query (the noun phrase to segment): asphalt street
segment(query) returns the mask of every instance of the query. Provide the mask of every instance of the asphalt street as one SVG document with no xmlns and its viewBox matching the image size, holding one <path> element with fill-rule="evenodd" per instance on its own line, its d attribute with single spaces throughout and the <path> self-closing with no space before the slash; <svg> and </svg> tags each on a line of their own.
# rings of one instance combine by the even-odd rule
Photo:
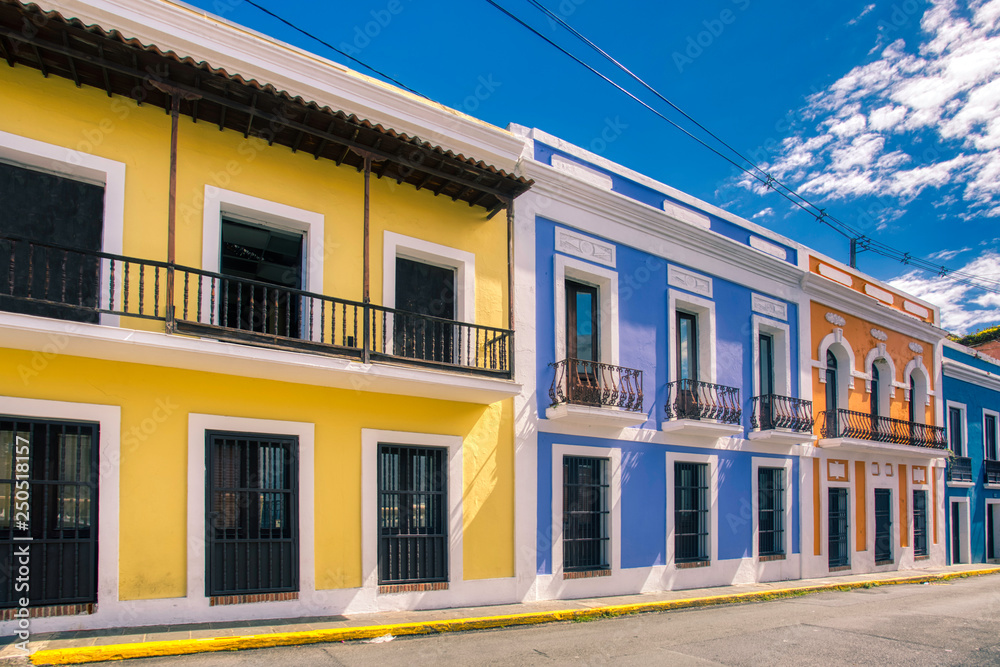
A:
<svg viewBox="0 0 1000 667">
<path fill-rule="evenodd" d="M 520 628 L 395 639 L 381 643 L 340 643 L 125 661 L 138 667 L 247 665 L 264 667 L 330 665 L 574 665 L 832 665 L 1000 665 L 1000 576 L 986 576 L 935 584 L 893 586 L 809 595 L 778 601 L 660 613 L 576 623 L 570 622 Z"/>
</svg>

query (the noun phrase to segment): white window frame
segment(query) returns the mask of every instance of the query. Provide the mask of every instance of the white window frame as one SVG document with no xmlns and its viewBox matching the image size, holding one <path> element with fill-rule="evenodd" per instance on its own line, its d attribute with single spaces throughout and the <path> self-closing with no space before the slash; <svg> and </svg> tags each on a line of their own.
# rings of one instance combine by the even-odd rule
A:
<svg viewBox="0 0 1000 667">
<path fill-rule="evenodd" d="M 961 563 L 951 562 L 951 565 L 972 563 L 971 552 L 971 544 L 972 528 L 970 512 L 971 504 L 969 497 L 961 496 L 948 498 L 946 521 L 946 558 L 950 561 L 954 550 L 952 540 L 955 531 L 951 525 L 952 507 L 955 503 L 963 506 L 959 511 L 959 537 L 961 557 Z"/>
<path fill-rule="evenodd" d="M 986 435 L 987 431 L 986 420 L 987 415 L 994 417 L 994 434 L 996 439 L 998 460 L 1000 460 L 1000 412 L 984 408 L 982 410 L 982 449 L 983 447 L 982 455 L 983 461 L 988 460 L 987 455 L 987 440 Z"/>
<path fill-rule="evenodd" d="M 606 448 L 574 445 L 552 444 L 552 549 L 552 574 L 557 581 L 564 582 L 563 521 L 563 457 L 568 456 L 606 458 L 610 460 L 611 473 L 610 478 L 609 557 L 612 578 L 621 572 L 621 449 L 616 447 Z M 581 582 L 592 581 L 586 578 L 565 580 L 564 584 L 571 585 Z"/>
<path fill-rule="evenodd" d="M 848 570 L 838 570 L 836 574 L 851 574 L 856 566 L 857 553 L 856 546 L 856 502 L 855 471 L 848 472 L 849 481 L 832 481 L 828 479 L 828 459 L 821 459 L 821 471 L 824 476 L 821 486 L 820 509 L 821 537 L 821 556 L 825 567 L 829 570 L 830 543 L 829 526 L 829 488 L 843 488 L 847 490 L 848 504 Z M 851 461 L 848 461 L 848 469 Z M 931 525 L 930 519 L 927 525 Z"/>
<path fill-rule="evenodd" d="M 0 396 L 0 414 L 26 419 L 71 420 L 99 423 L 98 522 L 97 604 L 93 618 L 111 619 L 122 613 L 128 614 L 127 603 L 119 598 L 119 555 L 121 438 L 121 408 L 116 406 Z"/>
<path fill-rule="evenodd" d="M 676 341 L 677 331 L 677 311 L 689 313 L 697 316 L 698 351 L 699 360 L 699 381 L 717 384 L 716 351 L 716 313 L 714 301 L 676 290 L 670 289 L 668 293 L 668 345 L 670 352 L 670 359 L 668 381 L 673 382 L 677 380 L 679 361 Z"/>
<path fill-rule="evenodd" d="M 396 258 L 400 257 L 441 267 L 455 270 L 455 321 L 473 324 L 475 320 L 475 254 L 470 252 L 391 232 L 385 230 L 383 238 L 383 305 L 388 308 L 396 308 Z"/>
<path fill-rule="evenodd" d="M 687 463 L 706 463 L 709 467 L 709 516 L 710 520 L 709 547 L 709 563 L 706 567 L 711 567 L 719 564 L 718 555 L 719 531 L 718 522 L 718 504 L 719 500 L 718 485 L 718 455 L 698 455 L 685 452 L 666 452 L 666 562 L 668 567 L 676 569 L 675 554 L 675 522 L 674 518 L 675 502 L 675 483 L 674 464 L 678 462 Z M 682 571 L 687 568 L 681 568 L 677 571 Z"/>
<path fill-rule="evenodd" d="M 759 479 L 758 472 L 759 468 L 783 468 L 785 472 L 783 493 L 784 497 L 784 518 L 783 535 L 784 539 L 783 550 L 785 559 L 792 557 L 792 507 L 793 495 L 792 491 L 793 471 L 793 460 L 785 459 L 761 457 L 752 457 L 752 524 L 753 558 L 756 560 L 760 558 L 759 549 Z"/>
<path fill-rule="evenodd" d="M 0 161 L 58 176 L 104 187 L 104 199 L 102 229 L 102 252 L 123 255 L 124 209 L 126 167 L 124 163 L 6 132 L 0 131 Z M 103 277 L 109 269 L 109 260 L 102 260 L 101 301 L 102 307 L 107 308 L 110 302 L 110 292 Z M 100 314 L 100 324 L 111 326 L 119 326 L 119 315 Z M 121 285 L 116 288 L 116 302 L 120 302 Z"/>
<path fill-rule="evenodd" d="M 915 357 L 909 361 L 904 369 L 902 381 L 904 389 L 904 397 L 906 401 L 917 401 L 922 403 L 925 407 L 930 406 L 932 397 L 935 396 L 931 383 L 931 378 L 926 367 L 924 366 L 922 357 Z M 915 397 L 911 396 L 910 385 L 911 378 L 915 379 L 914 383 L 918 395 Z M 926 413 L 921 411 L 922 415 Z"/>
<path fill-rule="evenodd" d="M 952 407 L 961 411 L 961 434 L 962 452 L 955 452 L 955 456 L 961 456 L 965 457 L 969 456 L 968 423 L 967 405 L 963 403 L 947 400 L 945 410 L 945 425 L 948 443 L 950 447 L 952 441 L 951 434 L 951 423 L 950 414 Z"/>
<path fill-rule="evenodd" d="M 988 549 L 989 535 L 988 531 L 989 527 L 988 517 L 993 508 L 1000 505 L 1000 498 L 985 498 L 985 505 L 986 517 L 984 521 L 984 560 L 988 563 L 995 563 L 1000 562 L 1000 558 L 996 558 L 990 559 Z M 996 550 L 1000 553 L 1000 513 L 999 511 L 994 524 L 994 537 Z"/>
<path fill-rule="evenodd" d="M 218 431 L 271 434 L 296 437 L 298 441 L 298 469 L 297 473 L 299 561 L 298 585 L 299 601 L 309 603 L 315 595 L 315 551 L 314 542 L 315 508 L 314 459 L 315 427 L 313 423 L 235 417 L 220 415 L 190 413 L 188 417 L 187 550 L 187 592 L 188 602 L 198 608 L 209 609 L 210 599 L 205 593 L 206 565 L 206 431 Z M 285 613 L 300 602 L 290 601 L 257 603 L 263 605 L 271 605 Z"/>
<path fill-rule="evenodd" d="M 791 396 L 791 369 L 790 328 L 788 324 L 754 314 L 752 321 L 753 332 L 752 337 L 753 388 L 755 397 L 761 395 L 760 358 L 760 334 L 763 333 L 771 336 L 774 343 L 774 393 L 785 396 Z"/>
<path fill-rule="evenodd" d="M 875 489 L 881 489 L 890 490 L 890 507 L 892 527 L 890 541 L 892 560 L 891 564 L 876 566 L 880 568 L 898 569 L 903 553 L 903 548 L 899 546 L 901 541 L 902 519 L 899 509 L 900 500 L 899 495 L 901 493 L 894 477 L 882 475 L 871 475 L 870 462 L 866 467 L 865 474 L 870 481 L 869 487 L 871 496 L 869 500 L 871 508 L 866 519 L 871 527 L 870 534 L 870 545 L 866 545 L 872 554 L 873 564 L 874 560 L 876 533 L 876 524 Z M 912 496 L 906 500 L 908 509 L 912 514 Z M 909 516 L 905 527 L 909 532 Z M 907 493 L 912 494 L 912 489 L 908 486 Z M 912 544 L 908 548 L 912 550 Z"/>
<path fill-rule="evenodd" d="M 364 427 L 361 431 L 361 492 L 362 586 L 373 595 L 379 595 L 378 570 L 378 448 L 380 444 L 396 444 L 404 446 L 433 447 L 447 448 L 447 481 L 449 563 L 448 572 L 449 589 L 452 593 L 464 583 L 463 560 L 463 442 L 462 436 L 370 429 Z M 430 590 L 408 595 L 445 597 L 449 590 Z"/>
<path fill-rule="evenodd" d="M 567 358 L 567 329 L 566 279 L 597 287 L 599 309 L 598 314 L 598 362 L 619 366 L 619 304 L 618 273 L 614 270 L 556 253 L 554 257 L 554 306 L 555 360 L 560 361 Z"/>
</svg>

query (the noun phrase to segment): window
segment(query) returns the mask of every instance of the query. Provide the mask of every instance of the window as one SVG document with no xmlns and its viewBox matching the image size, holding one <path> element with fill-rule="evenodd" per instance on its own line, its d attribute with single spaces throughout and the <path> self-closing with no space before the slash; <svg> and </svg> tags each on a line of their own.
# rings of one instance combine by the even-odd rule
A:
<svg viewBox="0 0 1000 667">
<path fill-rule="evenodd" d="M 873 422 L 873 428 L 877 430 L 877 419 L 880 413 L 880 400 L 881 384 L 879 368 L 877 364 L 873 363 L 871 367 L 871 375 L 870 412 Z"/>
<path fill-rule="evenodd" d="M 609 531 L 610 513 L 609 493 L 610 485 L 610 460 L 606 458 L 563 456 L 563 565 L 566 572 L 610 569 Z"/>
<path fill-rule="evenodd" d="M 304 238 L 302 234 L 223 217 L 221 224 L 221 246 L 220 273 L 232 280 L 223 280 L 220 317 L 222 326 L 247 331 L 297 338 L 301 335 L 301 299 L 293 290 L 302 290 L 304 251 Z"/>
<path fill-rule="evenodd" d="M 892 493 L 890 489 L 875 489 L 875 557 L 876 565 L 888 564 L 893 562 L 892 543 Z"/>
<path fill-rule="evenodd" d="M 914 557 L 928 557 L 927 509 L 927 491 L 923 490 L 915 490 L 913 493 Z"/>
<path fill-rule="evenodd" d="M 838 361 L 835 355 L 831 351 L 827 351 L 826 388 L 826 407 L 828 411 L 834 411 L 838 409 Z"/>
<path fill-rule="evenodd" d="M 442 362 L 451 362 L 456 354 L 455 343 L 455 322 L 456 271 L 452 268 L 438 266 L 402 257 L 395 257 L 395 307 L 399 312 L 393 318 L 393 330 L 394 352 L 396 356 Z"/>
<path fill-rule="evenodd" d="M 760 383 L 759 392 L 759 396 L 767 396 L 775 393 L 774 359 L 774 338 L 771 334 L 759 333 L 759 379 Z"/>
<path fill-rule="evenodd" d="M 849 566 L 849 513 L 848 492 L 847 488 L 828 488 L 828 563 L 830 568 L 841 568 Z"/>
<path fill-rule="evenodd" d="M 32 606 L 87 603 L 97 601 L 97 560 L 98 424 L 1 418 L 0 423 L 0 563 L 15 563 L 15 549 L 27 539 L 32 543 L 28 585 L 31 596 L 15 591 L 16 578 L 5 576 L 0 588 L 0 607 L 13 607 L 20 597 L 29 597 Z M 27 481 L 28 488 L 16 488 L 18 481 Z"/>
<path fill-rule="evenodd" d="M 965 457 L 964 436 L 964 412 L 962 408 L 949 406 L 948 411 L 949 445 L 955 456 L 961 457 Z"/>
<path fill-rule="evenodd" d="M 763 556 L 776 556 L 785 554 L 784 539 L 785 511 L 784 503 L 785 497 L 785 468 L 773 468 L 759 467 L 758 472 L 758 555 Z"/>
<path fill-rule="evenodd" d="M 378 583 L 382 585 L 448 582 L 448 557 L 447 488 L 447 449 L 442 447 L 417 447 L 392 444 L 380 444 L 378 452 Z"/>
<path fill-rule="evenodd" d="M 710 558 L 709 547 L 709 465 L 705 463 L 674 462 L 674 500 L 675 563 L 708 562 Z"/>
<path fill-rule="evenodd" d="M 295 437 L 208 431 L 206 437 L 208 523 L 206 527 L 206 595 L 211 596 L 236 595 L 298 591 L 298 441 Z"/>
<path fill-rule="evenodd" d="M 998 422 L 996 414 L 984 414 L 984 437 L 985 459 L 993 461 L 998 461 L 998 432 L 997 430 Z"/>
<path fill-rule="evenodd" d="M 692 380 L 696 381 L 699 379 L 698 356 L 697 316 L 689 313 L 678 311 L 676 315 L 677 321 L 677 380 Z"/>
<path fill-rule="evenodd" d="M 910 400 L 908 404 L 908 421 L 912 424 L 917 422 L 915 405 L 917 401 L 917 391 L 915 378 L 911 375 L 909 383 L 910 391 Z"/>
<path fill-rule="evenodd" d="M 99 185 L 0 162 L 0 201 L 4 202 L 0 215 L 0 237 L 13 236 L 24 240 L 0 240 L 0 260 L 5 262 L 0 288 L 0 310 L 60 319 L 96 323 L 100 284 L 100 260 L 90 253 L 102 251 L 105 187 Z M 53 244 L 78 249 L 83 252 L 70 252 L 38 244 Z"/>
<path fill-rule="evenodd" d="M 597 288 L 566 279 L 565 283 L 566 293 L 567 333 L 567 354 L 568 358 L 595 362 L 599 360 L 598 352 L 600 348 L 598 343 L 599 327 L 599 305 Z"/>
</svg>

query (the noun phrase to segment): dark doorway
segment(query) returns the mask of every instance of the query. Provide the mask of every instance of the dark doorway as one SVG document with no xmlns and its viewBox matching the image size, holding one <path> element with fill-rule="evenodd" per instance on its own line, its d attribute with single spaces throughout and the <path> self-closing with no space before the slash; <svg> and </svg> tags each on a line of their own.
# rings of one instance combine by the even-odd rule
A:
<svg viewBox="0 0 1000 667">
<path fill-rule="evenodd" d="M 222 219 L 220 273 L 230 279 L 224 280 L 222 312 L 219 318 L 223 326 L 237 330 L 297 338 L 301 336 L 301 297 L 294 290 L 302 289 L 303 245 L 303 234 L 274 229 L 260 225 L 229 219 Z"/>
<path fill-rule="evenodd" d="M 27 240 L 18 242 L 0 239 L 0 262 L 7 262 L 0 274 L 0 310 L 11 312 L 83 322 L 98 322 L 100 263 L 96 257 L 84 253 L 101 251 L 102 246 L 105 187 L 5 163 L 0 164 L 0 236 L 14 236 Z M 77 251 L 50 248 L 29 243 L 60 245 Z"/>
<path fill-rule="evenodd" d="M 892 506 L 891 502 L 892 494 L 890 489 L 875 489 L 875 557 L 876 565 L 888 564 L 893 562 L 892 543 Z"/>
<path fill-rule="evenodd" d="M 97 525 L 99 429 L 98 424 L 0 418 L 0 607 L 15 607 L 20 597 L 29 597 L 31 606 L 92 603 L 97 601 Z M 30 545 L 28 594 L 15 591 L 15 552 L 25 544 Z M 27 480 L 27 488 L 16 485 Z"/>
<path fill-rule="evenodd" d="M 455 342 L 456 290 L 456 274 L 455 270 L 397 256 L 396 263 L 395 292 L 397 313 L 393 317 L 394 355 L 404 357 L 450 363 L 456 358 Z"/>
<path fill-rule="evenodd" d="M 829 488 L 828 493 L 828 562 L 830 568 L 849 567 L 849 537 L 848 530 L 849 526 L 848 515 L 849 510 L 848 495 L 848 490 L 844 488 Z"/>
<path fill-rule="evenodd" d="M 958 564 L 962 562 L 960 514 L 960 503 L 951 502 L 951 537 L 952 547 L 951 552 L 952 560 L 952 564 Z"/>
</svg>

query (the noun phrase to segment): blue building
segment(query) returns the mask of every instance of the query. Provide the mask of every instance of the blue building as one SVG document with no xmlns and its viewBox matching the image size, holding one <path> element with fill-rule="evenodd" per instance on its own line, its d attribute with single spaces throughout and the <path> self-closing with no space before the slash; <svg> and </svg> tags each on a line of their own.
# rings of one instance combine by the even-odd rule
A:
<svg viewBox="0 0 1000 667">
<path fill-rule="evenodd" d="M 953 454 L 948 465 L 946 489 L 947 555 L 949 564 L 996 562 L 1000 559 L 1000 452 L 997 447 L 1000 424 L 1000 361 L 950 341 L 945 343 L 943 359 L 944 390 L 949 445 Z"/>
<path fill-rule="evenodd" d="M 515 204 L 517 357 L 524 391 L 517 403 L 517 571 L 526 598 L 546 599 L 800 578 L 800 456 L 815 441 L 808 369 L 802 369 L 803 321 L 808 328 L 808 303 L 800 286 L 807 265 L 801 249 L 787 239 L 538 130 L 512 126 L 527 141 L 521 169 L 537 184 Z"/>
</svg>

